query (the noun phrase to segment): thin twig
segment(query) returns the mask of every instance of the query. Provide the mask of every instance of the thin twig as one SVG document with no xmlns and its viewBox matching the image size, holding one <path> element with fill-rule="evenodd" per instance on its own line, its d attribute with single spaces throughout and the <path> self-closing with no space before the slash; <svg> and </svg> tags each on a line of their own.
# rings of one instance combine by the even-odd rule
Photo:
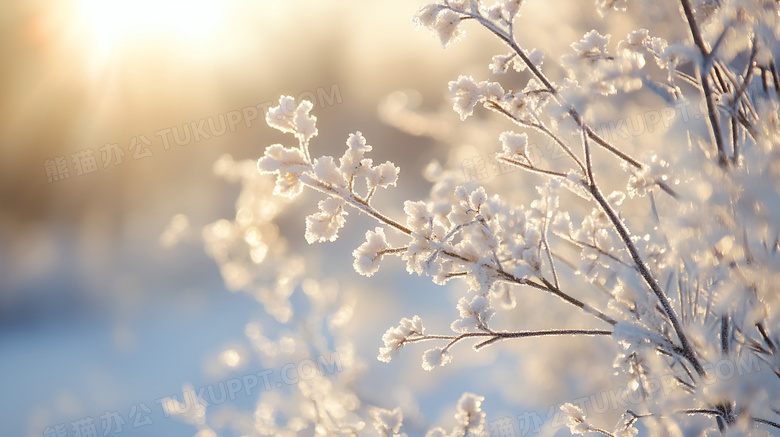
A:
<svg viewBox="0 0 780 437">
<path fill-rule="evenodd" d="M 520 125 L 533 128 L 543 133 L 551 138 L 563 150 L 567 153 L 584 172 L 585 170 L 583 164 L 577 155 L 556 135 L 539 120 L 537 119 L 536 123 L 531 123 L 513 116 L 510 112 L 497 103 L 492 101 L 485 102 L 492 109 L 500 113 Z"/>
<path fill-rule="evenodd" d="M 680 0 L 682 5 L 686 20 L 690 29 L 695 43 L 702 57 L 702 65 L 697 67 L 702 93 L 706 101 L 711 130 L 710 134 L 716 145 L 718 153 L 718 161 L 720 166 L 727 167 L 729 162 L 726 155 L 720 128 L 719 120 L 717 112 L 712 96 L 712 91 L 707 77 L 710 63 L 711 62 L 710 53 L 706 47 L 693 13 L 693 9 L 689 0 Z"/>
<path fill-rule="evenodd" d="M 568 176 L 567 175 L 556 171 L 542 169 L 538 167 L 515 160 L 507 157 L 499 156 L 497 159 L 511 165 L 533 172 L 564 179 Z"/>
<path fill-rule="evenodd" d="M 777 69 L 775 65 L 775 61 L 773 59 L 769 64 L 769 68 L 772 74 L 772 77 L 776 92 L 778 99 L 779 101 L 780 99 L 780 76 Z"/>
<path fill-rule="evenodd" d="M 305 185 L 323 193 L 341 198 L 351 206 L 381 222 L 386 224 L 408 235 L 412 234 L 411 230 L 405 226 L 385 216 L 369 205 L 352 195 L 346 196 L 338 190 L 304 173 L 298 178 Z M 587 304 L 565 293 L 553 284 L 542 278 L 543 285 L 528 279 L 519 278 L 497 266 L 484 265 L 503 279 L 516 284 L 529 286 L 552 293 L 567 302 L 611 325 L 618 323 L 613 319 Z M 441 250 L 441 253 L 453 259 L 469 264 L 476 264 L 477 260 L 472 260 L 449 250 Z"/>
<path fill-rule="evenodd" d="M 580 335 L 590 336 L 605 335 L 612 336 L 612 331 L 604 330 L 564 329 L 557 330 L 523 331 L 515 332 L 497 331 L 483 332 L 469 332 L 456 335 L 424 335 L 407 338 L 405 343 L 412 343 L 433 340 L 451 340 L 445 347 L 445 350 L 460 341 L 466 339 L 471 338 L 490 337 L 490 338 L 475 345 L 473 349 L 478 350 L 495 342 L 508 339 L 553 336 Z"/>
<path fill-rule="evenodd" d="M 632 239 L 629 231 L 602 193 L 595 181 L 591 161 L 591 154 L 586 135 L 582 134 L 588 173 L 587 188 L 610 220 L 622 240 L 644 280 L 658 298 L 680 341 L 685 356 L 691 363 L 699 375 L 704 375 L 705 371 L 699 361 L 680 324 L 668 298 L 655 279 L 642 258 Z"/>
<path fill-rule="evenodd" d="M 780 429 L 780 423 L 772 421 L 765 419 L 754 417 L 750 417 L 753 421 L 767 425 Z"/>
<path fill-rule="evenodd" d="M 560 286 L 556 270 L 548 240 L 548 236 L 547 235 L 549 227 L 548 226 L 548 221 L 547 210 L 543 221 L 542 238 L 542 244 L 544 245 L 548 258 L 553 276 L 555 288 L 560 288 Z"/>
<path fill-rule="evenodd" d="M 513 35 L 499 28 L 495 24 L 481 16 L 446 6 L 446 8 L 477 21 L 496 36 L 513 50 L 531 72 L 542 84 L 548 92 L 562 104 L 560 93 L 552 84 L 552 83 L 530 59 L 515 41 Z M 588 127 L 587 132 L 589 137 L 598 144 L 635 167 L 642 168 L 643 164 L 626 154 L 622 152 L 602 138 L 597 135 L 593 130 Z M 578 125 L 582 125 L 583 121 L 579 113 L 573 107 L 569 109 L 569 113 Z"/>
<path fill-rule="evenodd" d="M 591 336 L 602 335 L 612 335 L 612 331 L 602 330 L 548 330 L 546 331 L 536 331 L 507 333 L 495 333 L 491 339 L 481 342 L 474 346 L 476 350 L 480 349 L 498 341 L 514 338 L 523 338 L 545 336 L 581 335 Z"/>
</svg>

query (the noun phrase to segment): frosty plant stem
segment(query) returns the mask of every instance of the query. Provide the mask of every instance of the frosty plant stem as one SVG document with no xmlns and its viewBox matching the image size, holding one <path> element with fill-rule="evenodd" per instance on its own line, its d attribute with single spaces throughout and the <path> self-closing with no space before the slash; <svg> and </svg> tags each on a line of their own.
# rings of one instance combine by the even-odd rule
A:
<svg viewBox="0 0 780 437">
<path fill-rule="evenodd" d="M 347 195 L 331 186 L 307 174 L 302 174 L 299 178 L 300 182 L 309 187 L 325 194 L 343 199 L 348 205 L 405 234 L 411 236 L 412 232 L 409 228 L 379 212 L 367 202 L 353 194 Z M 567 302 L 611 325 L 616 325 L 616 321 L 602 312 L 562 291 L 559 287 L 545 279 L 540 277 L 541 283 L 537 283 L 530 279 L 519 278 L 497 266 L 487 266 L 506 281 L 520 285 L 525 285 L 552 293 Z M 475 262 L 468 258 L 450 250 L 440 250 L 441 253 L 453 259 L 466 263 Z M 400 254 L 403 248 L 395 248 L 383 252 L 387 254 Z"/>
<path fill-rule="evenodd" d="M 680 324 L 667 296 L 660 287 L 645 263 L 631 238 L 630 232 L 604 196 L 596 183 L 593 171 L 588 137 L 585 133 L 584 125 L 582 138 L 587 170 L 587 188 L 597 202 L 608 217 L 630 254 L 638 270 L 643 278 L 660 302 L 680 341 L 685 356 L 699 375 L 703 376 L 705 372 Z"/>
<path fill-rule="evenodd" d="M 446 6 L 447 9 L 475 20 L 499 38 L 512 49 L 532 73 L 543 85 L 547 91 L 557 99 L 559 103 L 563 103 L 560 94 L 556 88 L 537 66 L 532 62 L 528 56 L 516 42 L 513 34 L 514 16 L 510 20 L 507 31 L 500 28 L 495 24 L 481 15 L 466 12 Z M 616 148 L 616 147 L 597 135 L 590 127 L 585 126 L 588 136 L 598 144 L 636 168 L 642 168 L 643 164 L 635 159 Z M 581 116 L 575 108 L 571 107 L 569 112 L 576 124 L 583 125 L 584 123 Z"/>
<path fill-rule="evenodd" d="M 323 194 L 316 211 L 306 217 L 306 242 L 334 241 L 354 209 L 378 222 L 352 254 L 353 270 L 367 278 L 377 273 L 385 256 L 400 257 L 408 273 L 428 277 L 437 285 L 460 280 L 467 288 L 456 304 L 459 317 L 450 324 L 451 333 L 427 334 L 418 314 L 385 331 L 377 359 L 388 363 L 404 345 L 433 340 L 439 345 L 423 352 L 422 367 L 429 371 L 453 361 L 452 346 L 467 339 L 478 350 L 508 339 L 562 336 L 610 336 L 612 343 L 597 341 L 570 342 L 566 348 L 547 347 L 548 341 L 533 342 L 534 353 L 522 356 L 538 374 L 560 375 L 574 354 L 596 355 L 618 346 L 612 367 L 629 380 L 625 388 L 641 398 L 611 429 L 589 423 L 582 408 L 564 404 L 572 434 L 594 432 L 613 437 L 631 437 L 639 432 L 633 425 L 641 419 L 649 435 L 735 433 L 780 426 L 780 387 L 776 384 L 780 328 L 774 309 L 780 307 L 776 287 L 780 257 L 778 232 L 780 193 L 780 82 L 773 56 L 780 48 L 780 4 L 768 0 L 650 3 L 654 9 L 671 5 L 677 18 L 679 5 L 692 35 L 670 42 L 655 29 L 633 29 L 615 45 L 610 43 L 611 34 L 589 29 L 551 68 L 543 67 L 545 51 L 519 46 L 515 33 L 523 0 L 438 0 L 419 9 L 415 22 L 433 31 L 445 47 L 462 35 L 461 22 L 477 22 L 509 47 L 492 57 L 489 68 L 493 76 L 517 72 L 510 80 L 480 80 L 463 74 L 447 84 L 454 110 L 464 122 L 479 105 L 494 112 L 516 131 L 495 132 L 502 146 L 496 160 L 544 176 L 541 182 L 500 183 L 467 181 L 452 165 L 461 150 L 428 165 L 424 176 L 433 183 L 427 198 L 403 201 L 403 213 L 380 211 L 371 204 L 381 190 L 396 185 L 400 169 L 390 161 L 376 165 L 368 155 L 372 148 L 359 131 L 349 135 L 342 157 L 310 155 L 308 144 L 317 131 L 311 103 L 286 96 L 265 115 L 268 125 L 296 136 L 299 146 L 269 145 L 256 165 L 261 173 L 276 174 L 275 193 L 292 199 L 308 188 Z M 663 100 L 669 105 L 690 98 L 677 84 L 691 84 L 707 103 L 708 126 L 669 125 L 670 118 L 657 110 L 645 112 L 644 138 L 623 153 L 587 125 L 614 112 Z M 480 395 L 463 394 L 452 433 L 432 428 L 427 437 L 486 433 Z M 547 305 L 528 287 L 545 291 L 576 307 L 607 326 L 565 326 L 572 312 L 567 305 Z M 379 435 L 401 436 L 402 408 L 371 412 Z M 596 0 L 599 13 L 643 13 L 647 2 Z M 547 139 L 563 159 L 554 164 L 539 159 L 528 132 Z M 326 430 L 360 430 L 363 423 L 339 424 L 338 415 L 328 415 Z M 594 162 L 600 147 L 620 159 L 604 170 Z M 249 244 L 244 224 L 231 234 Z M 565 139 L 571 129 L 582 143 L 572 147 Z M 512 190 L 537 191 L 529 202 L 515 202 L 526 195 Z M 674 200 L 655 203 L 660 189 Z M 608 111 L 591 121 L 590 111 Z M 697 73 L 684 73 L 692 61 Z M 605 20 L 602 27 L 609 30 L 614 20 Z M 662 384 L 665 396 L 653 396 Z M 594 307 L 608 307 L 608 315 Z"/>
<path fill-rule="evenodd" d="M 487 269 L 498 279 L 547 291 L 590 314 L 611 325 L 617 324 L 615 320 L 587 304 L 565 293 L 540 275 L 541 284 L 527 278 L 521 278 L 503 269 L 493 251 L 493 265 L 461 254 L 452 247 L 445 247 L 447 238 L 446 232 L 441 235 L 442 241 L 436 241 L 432 235 L 423 234 L 388 217 L 371 206 L 367 196 L 361 197 L 354 192 L 354 178 L 358 175 L 366 177 L 369 195 L 379 186 L 386 187 L 396 184 L 398 169 L 388 163 L 373 167 L 371 160 L 364 158 L 364 153 L 371 150 L 359 132 L 350 136 L 347 142 L 348 150 L 340 160 L 342 167 L 336 167 L 333 158 L 324 156 L 312 162 L 308 150 L 309 141 L 316 133 L 316 118 L 310 115 L 312 104 L 303 100 L 294 112 L 282 113 L 282 108 L 296 107 L 291 97 L 282 96 L 279 107 L 271 108 L 266 117 L 268 124 L 285 132 L 293 133 L 299 141 L 299 147 L 295 149 L 274 145 L 268 148 L 264 157 L 258 161 L 258 168 L 261 172 L 278 173 L 275 192 L 293 197 L 299 194 L 304 185 L 329 196 L 327 200 L 320 202 L 320 212 L 307 218 L 307 238 L 308 242 L 334 240 L 340 227 L 344 224 L 344 205 L 348 205 L 413 238 L 424 238 L 427 245 L 431 247 L 428 265 L 439 252 L 454 261 L 473 266 L 474 270 Z M 383 247 L 373 255 L 372 263 L 385 254 L 403 254 L 401 248 Z M 464 226 L 456 226 L 449 235 L 450 237 Z M 478 216 L 475 221 L 482 221 L 482 225 L 486 227 L 485 221 Z"/>
<path fill-rule="evenodd" d="M 585 150 L 587 181 L 585 186 L 608 217 L 626 247 L 642 277 L 659 300 L 680 341 L 685 356 L 700 376 L 705 372 L 683 330 L 667 296 L 660 287 L 645 263 L 631 238 L 630 233 L 599 189 L 594 179 L 590 151 L 587 140 L 589 138 L 636 168 L 641 169 L 644 165 L 619 150 L 598 136 L 586 124 L 577 110 L 570 106 L 568 112 L 576 124 L 581 127 Z M 507 44 L 550 94 L 561 104 L 565 104 L 563 98 L 553 84 L 531 60 L 516 42 L 513 33 L 513 26 L 516 15 L 512 15 L 508 21 L 507 30 L 502 29 L 473 8 L 471 12 L 454 8 L 448 5 L 442 5 L 443 8 L 477 21 Z M 725 156 L 718 128 L 717 120 L 704 69 L 700 67 L 699 72 L 706 96 L 721 161 Z M 682 0 L 695 38 L 705 60 L 705 65 L 709 65 L 708 53 L 704 45 L 693 18 L 688 0 Z M 556 177 L 565 177 L 562 173 L 540 169 L 531 164 L 526 164 L 506 157 L 504 161 L 529 170 Z M 488 99 L 485 105 L 498 111 L 523 124 L 500 106 Z M 541 130 L 555 139 L 554 135 L 546 129 L 541 129 L 537 126 L 531 126 Z M 582 164 L 573 153 L 569 154 L 582 169 Z M 560 145 L 568 152 L 567 147 Z"/>
<path fill-rule="evenodd" d="M 708 77 L 709 71 L 712 65 L 711 55 L 715 52 L 710 53 L 706 47 L 698 26 L 696 23 L 692 7 L 689 0 L 681 0 L 682 5 L 686 20 L 691 31 L 694 42 L 702 57 L 701 64 L 697 66 L 697 70 L 702 93 L 707 105 L 708 117 L 710 123 L 711 133 L 717 148 L 719 165 L 723 167 L 728 166 L 728 160 L 723 143 L 717 111 L 713 99 L 713 94 Z"/>
<path fill-rule="evenodd" d="M 605 330 L 560 329 L 562 330 L 546 330 L 532 331 L 510 332 L 469 332 L 456 335 L 424 335 L 407 337 L 406 343 L 418 342 L 432 340 L 451 340 L 442 350 L 446 351 L 459 341 L 470 338 L 476 338 L 489 337 L 488 339 L 474 345 L 474 349 L 478 350 L 484 347 L 502 340 L 518 338 L 544 337 L 551 336 L 575 336 L 579 335 L 588 336 L 611 336 L 613 331 Z"/>
</svg>

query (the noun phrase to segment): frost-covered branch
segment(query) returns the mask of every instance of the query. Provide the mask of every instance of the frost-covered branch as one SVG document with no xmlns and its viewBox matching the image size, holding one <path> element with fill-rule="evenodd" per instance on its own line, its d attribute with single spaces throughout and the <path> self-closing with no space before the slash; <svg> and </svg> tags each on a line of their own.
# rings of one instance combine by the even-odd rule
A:
<svg viewBox="0 0 780 437">
<path fill-rule="evenodd" d="M 687 22 L 695 44 L 699 51 L 701 58 L 700 64 L 696 68 L 699 75 L 698 83 L 700 84 L 703 98 L 706 100 L 708 118 L 711 130 L 711 136 L 717 148 L 719 164 L 724 167 L 728 165 L 728 160 L 721 132 L 718 114 L 713 99 L 713 94 L 708 77 L 713 60 L 710 55 L 711 53 L 706 46 L 696 21 L 693 10 L 689 0 L 680 0 L 684 13 Z"/>
<path fill-rule="evenodd" d="M 628 229 L 607 200 L 596 183 L 593 171 L 591 154 L 587 135 L 583 134 L 583 145 L 585 153 L 588 176 L 587 188 L 607 216 L 619 235 L 634 262 L 639 272 L 649 287 L 657 297 L 662 306 L 680 341 L 686 357 L 699 375 L 704 375 L 705 372 L 688 339 L 672 307 L 668 297 L 660 287 L 657 281 L 650 271 L 635 245 Z"/>
<path fill-rule="evenodd" d="M 519 168 L 525 171 L 495 179 L 465 176 L 452 169 L 459 158 L 464 174 L 468 169 L 456 144 L 450 155 L 427 166 L 424 176 L 433 184 L 426 198 L 399 202 L 396 208 L 378 208 L 371 202 L 398 181 L 400 169 L 390 161 L 376 165 L 369 156 L 372 147 L 359 131 L 348 136 L 342 157 L 316 156 L 313 139 L 318 133 L 312 104 L 284 96 L 266 115 L 267 124 L 296 137 L 298 146 L 269 145 L 250 176 L 245 170 L 241 220 L 215 223 L 203 233 L 230 289 L 247 288 L 283 324 L 292 319 L 292 291 L 303 268 L 296 262 L 278 261 L 290 271 L 276 277 L 277 290 L 268 291 L 254 271 L 240 263 L 241 252 L 258 266 L 274 248 L 278 231 L 258 205 L 269 203 L 261 194 L 271 190 L 262 175 L 275 174 L 274 193 L 292 199 L 308 188 L 324 195 L 305 221 L 305 240 L 310 244 L 336 240 L 346 227 L 348 213 L 358 211 L 377 222 L 351 256 L 355 272 L 371 278 L 387 256 L 400 257 L 408 273 L 428 277 L 436 284 L 463 283 L 451 334 L 427 334 L 419 317 L 405 318 L 384 333 L 378 359 L 387 362 L 405 345 L 434 340 L 442 345 L 423 352 L 423 368 L 430 370 L 453 361 L 453 345 L 472 339 L 477 350 L 511 339 L 541 338 L 519 368 L 537 369 L 533 375 L 517 375 L 529 385 L 548 374 L 556 377 L 539 385 L 550 391 L 574 360 L 616 352 L 610 371 L 636 403 L 610 428 L 595 425 L 586 417 L 583 405 L 563 404 L 573 434 L 596 433 L 613 437 L 633 437 L 639 419 L 650 434 L 738 432 L 778 426 L 780 320 L 773 310 L 780 305 L 775 289 L 780 274 L 780 81 L 774 57 L 780 48 L 780 5 L 756 0 L 721 2 L 681 0 L 680 4 L 693 42 L 669 40 L 670 26 L 632 30 L 614 45 L 609 34 L 587 29 L 562 55 L 520 45 L 522 0 L 440 0 L 420 8 L 415 22 L 435 32 L 444 47 L 463 36 L 463 23 L 473 22 L 499 39 L 509 52 L 493 56 L 488 67 L 493 75 L 528 72 L 504 81 L 461 75 L 447 84 L 453 108 L 464 122 L 479 104 L 514 130 L 504 130 L 472 118 L 480 144 L 501 144 L 495 159 L 496 170 Z M 369 422 L 380 436 L 401 436 L 404 409 L 391 406 L 362 407 L 347 383 L 318 382 L 299 386 L 307 423 L 323 434 L 359 435 Z M 452 432 L 434 427 L 427 437 L 479 435 L 487 432 L 481 397 L 467 392 L 458 400 Z M 596 0 L 601 16 L 613 13 L 642 14 L 643 2 Z M 599 328 L 568 329 L 569 305 L 550 305 L 535 288 L 578 308 L 575 323 L 606 323 Z M 605 337 L 607 341 L 570 342 L 567 348 L 536 349 L 552 336 Z M 545 161 L 527 135 L 543 137 L 558 155 Z M 573 380 L 578 391 L 588 387 L 603 390 L 606 376 Z M 254 423 L 274 421 L 267 408 L 258 406 Z M 686 102 L 703 97 L 702 114 L 691 114 Z M 318 297 L 317 286 L 305 279 L 301 287 L 308 297 Z M 573 132 L 580 137 L 581 149 L 571 148 L 565 138 Z M 509 342 L 501 346 L 524 351 L 529 342 Z M 642 114 L 609 121 L 633 107 Z M 344 307 L 328 323 L 344 319 L 351 309 Z M 600 148 L 620 158 L 601 160 Z M 329 342 L 320 337 L 312 353 Z M 520 80 L 526 81 L 517 89 L 504 88 Z M 307 328 L 305 338 L 316 335 L 316 328 Z M 282 428 L 268 425 L 264 430 L 269 434 Z M 614 134 L 627 140 L 616 147 Z M 261 343 L 259 333 L 249 330 L 255 341 Z M 695 121 L 705 116 L 706 129 Z"/>
</svg>

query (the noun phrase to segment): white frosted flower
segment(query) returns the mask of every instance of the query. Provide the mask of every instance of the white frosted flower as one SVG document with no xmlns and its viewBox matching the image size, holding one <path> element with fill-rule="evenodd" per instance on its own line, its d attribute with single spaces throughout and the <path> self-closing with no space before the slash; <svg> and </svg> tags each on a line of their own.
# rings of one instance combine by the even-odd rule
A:
<svg viewBox="0 0 780 437">
<path fill-rule="evenodd" d="M 421 318 L 418 316 L 414 316 L 412 319 L 402 318 L 399 324 L 400 327 L 410 334 L 415 333 L 415 334 L 424 335 L 424 329 Z"/>
<path fill-rule="evenodd" d="M 519 9 L 523 2 L 523 0 L 505 0 L 505 8 L 508 14 L 510 22 L 514 16 L 519 12 Z"/>
<path fill-rule="evenodd" d="M 353 176 L 357 174 L 361 166 L 365 153 L 371 151 L 372 147 L 366 143 L 366 139 L 362 135 L 360 130 L 349 136 L 346 142 L 347 146 L 347 150 L 340 159 L 340 169 L 343 174 L 347 176 Z"/>
<path fill-rule="evenodd" d="M 462 202 L 452 203 L 451 210 L 447 216 L 448 220 L 455 226 L 461 226 L 466 225 L 472 222 L 476 214 L 476 212 L 470 208 L 467 202 L 461 201 Z"/>
<path fill-rule="evenodd" d="M 627 40 L 619 42 L 618 49 L 625 49 L 629 50 L 636 51 L 641 48 L 644 48 L 646 40 L 648 40 L 649 36 L 649 30 L 644 28 L 632 31 L 627 36 Z"/>
<path fill-rule="evenodd" d="M 414 232 L 423 233 L 432 220 L 432 217 L 428 208 L 428 205 L 423 201 L 404 201 L 404 211 L 407 217 L 407 226 Z"/>
<path fill-rule="evenodd" d="M 373 419 L 373 423 L 376 430 L 382 435 L 386 435 L 388 436 L 397 433 L 402 425 L 403 418 L 402 411 L 399 407 L 392 410 L 377 408 L 372 409 L 370 413 Z"/>
<path fill-rule="evenodd" d="M 432 349 L 427 350 L 423 355 L 423 359 L 422 364 L 423 369 L 430 371 L 439 366 L 443 366 L 447 364 L 452 360 L 452 356 L 449 352 L 444 350 L 440 346 Z"/>
<path fill-rule="evenodd" d="M 310 244 L 316 242 L 335 241 L 338 236 L 338 232 L 344 225 L 346 221 L 344 217 L 348 213 L 344 208 L 345 202 L 342 198 L 330 197 L 319 202 L 320 212 L 310 215 L 306 219 L 306 230 L 305 235 L 306 241 Z"/>
<path fill-rule="evenodd" d="M 461 22 L 462 18 L 460 14 L 451 10 L 447 9 L 439 13 L 433 27 L 433 31 L 438 35 L 443 47 L 447 47 L 450 43 L 459 39 L 464 33 L 458 26 Z"/>
<path fill-rule="evenodd" d="M 382 257 L 382 252 L 386 250 L 390 247 L 386 240 L 386 237 L 382 228 L 378 227 L 373 231 L 366 231 L 366 241 L 353 251 L 354 262 L 353 266 L 356 272 L 365 276 L 371 276 L 377 272 L 379 268 L 379 263 Z"/>
<path fill-rule="evenodd" d="M 451 329 L 456 332 L 468 332 L 486 328 L 489 321 L 496 312 L 491 308 L 489 298 L 485 295 L 477 295 L 470 301 L 465 297 L 461 297 L 458 302 L 457 307 L 459 312 L 460 318 L 451 324 Z"/>
<path fill-rule="evenodd" d="M 580 41 L 571 44 L 571 46 L 580 58 L 592 61 L 604 58 L 608 56 L 607 49 L 607 45 L 610 39 L 610 35 L 602 35 L 594 29 L 584 35 Z"/>
<path fill-rule="evenodd" d="M 418 26 L 423 26 L 432 29 L 436 22 L 436 19 L 439 13 L 443 8 L 441 5 L 435 3 L 424 6 L 420 8 L 416 14 L 414 19 Z"/>
<path fill-rule="evenodd" d="M 459 114 L 461 119 L 464 120 L 473 113 L 474 107 L 479 103 L 489 99 L 499 101 L 503 99 L 505 92 L 499 83 L 495 82 L 484 81 L 476 83 L 471 76 L 465 76 L 461 75 L 456 81 L 449 82 L 450 97 L 453 99 L 453 109 Z"/>
<path fill-rule="evenodd" d="M 277 129 L 283 132 L 290 133 L 296 133 L 294 124 L 292 124 L 292 118 L 297 108 L 293 97 L 289 96 L 280 96 L 279 105 L 270 108 L 266 114 L 266 121 L 269 126 Z"/>
<path fill-rule="evenodd" d="M 481 90 L 486 99 L 491 99 L 495 101 L 501 100 L 504 98 L 505 92 L 503 88 L 499 82 L 482 81 L 479 84 Z"/>
<path fill-rule="evenodd" d="M 453 100 L 453 108 L 460 116 L 461 120 L 465 120 L 468 116 L 472 115 L 474 107 L 484 98 L 481 93 L 477 84 L 471 76 L 461 76 L 455 81 L 449 82 L 450 95 Z"/>
<path fill-rule="evenodd" d="M 373 160 L 370 158 L 363 158 L 358 165 L 357 170 L 353 175 L 357 177 L 362 177 L 367 179 L 369 183 L 374 180 L 378 180 L 378 175 L 374 169 L 373 164 Z"/>
<path fill-rule="evenodd" d="M 506 73 L 513 60 L 516 55 L 513 53 L 507 53 L 509 54 L 498 55 L 494 55 L 491 60 L 489 67 L 493 74 L 501 74 Z"/>
<path fill-rule="evenodd" d="M 567 424 L 572 434 L 583 434 L 589 430 L 590 426 L 586 422 L 584 413 L 582 409 L 570 403 L 566 403 L 559 408 L 568 416 L 568 420 Z"/>
<path fill-rule="evenodd" d="M 275 182 L 273 193 L 282 197 L 292 199 L 298 196 L 303 190 L 303 185 L 300 181 L 297 175 L 292 173 L 280 172 Z"/>
<path fill-rule="evenodd" d="M 384 345 L 379 351 L 378 360 L 385 362 L 389 362 L 399 349 L 404 346 L 408 338 L 412 336 L 420 336 L 424 335 L 424 328 L 421 320 L 419 316 L 415 316 L 411 319 L 403 318 L 398 326 L 389 328 L 385 333 L 382 338 Z"/>
<path fill-rule="evenodd" d="M 259 173 L 277 173 L 277 178 L 274 193 L 289 198 L 293 198 L 302 192 L 303 186 L 298 177 L 305 171 L 310 169 L 310 165 L 306 160 L 301 150 L 297 148 L 286 148 L 279 144 L 275 144 L 267 148 L 263 157 L 258 160 L 257 165 Z"/>
<path fill-rule="evenodd" d="M 398 179 L 398 174 L 400 170 L 392 162 L 388 161 L 370 169 L 371 173 L 367 176 L 369 188 L 378 186 L 384 188 L 391 186 L 395 186 Z"/>
<path fill-rule="evenodd" d="M 484 425 L 485 414 L 481 409 L 481 404 L 484 400 L 484 396 L 479 396 L 472 393 L 464 393 L 457 402 L 457 413 L 455 414 L 455 418 L 459 424 L 470 429 L 479 429 Z"/>
<path fill-rule="evenodd" d="M 309 165 L 306 160 L 301 150 L 297 148 L 286 148 L 278 143 L 267 147 L 263 157 L 258 160 L 257 167 L 261 173 L 273 173 L 279 171 L 296 174 L 300 174 L 304 171 L 309 169 Z"/>
<path fill-rule="evenodd" d="M 313 168 L 315 176 L 321 181 L 336 187 L 343 188 L 347 185 L 343 175 L 335 163 L 333 158 L 329 156 L 325 156 L 315 160 Z"/>
<path fill-rule="evenodd" d="M 526 133 L 522 133 L 518 134 L 511 131 L 505 131 L 500 134 L 499 138 L 502 144 L 503 152 L 510 157 L 517 155 L 522 156 L 527 156 L 528 137 Z"/>
<path fill-rule="evenodd" d="M 317 134 L 316 121 L 316 117 L 309 114 L 313 107 L 311 102 L 305 100 L 296 106 L 294 98 L 289 96 L 282 96 L 279 102 L 279 106 L 271 107 L 266 114 L 266 121 L 269 126 L 277 129 L 283 132 L 292 133 L 299 137 L 302 141 L 307 142 Z"/>
<path fill-rule="evenodd" d="M 487 199 L 487 195 L 484 188 L 480 186 L 475 190 L 471 194 L 469 199 L 472 206 L 475 210 L 480 210 L 482 206 L 486 203 Z"/>
</svg>

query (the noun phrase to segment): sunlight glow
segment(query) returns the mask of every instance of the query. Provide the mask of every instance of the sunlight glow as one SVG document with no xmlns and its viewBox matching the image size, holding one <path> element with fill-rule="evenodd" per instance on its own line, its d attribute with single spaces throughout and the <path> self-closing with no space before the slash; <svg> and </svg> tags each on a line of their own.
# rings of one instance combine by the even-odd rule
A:
<svg viewBox="0 0 780 437">
<path fill-rule="evenodd" d="M 77 20 L 85 36 L 93 45 L 91 55 L 98 65 L 112 56 L 119 46 L 131 42 L 135 43 L 140 41 L 150 44 L 157 42 L 159 37 L 174 39 L 181 43 L 189 44 L 204 41 L 214 36 L 225 19 L 230 2 L 210 0 L 78 0 Z"/>
<path fill-rule="evenodd" d="M 211 35 L 219 25 L 225 14 L 225 2 L 209 0 L 192 1 L 182 0 L 80 0 L 79 12 L 89 23 L 99 39 L 108 43 L 113 43 L 126 36 L 156 30 L 166 30 L 175 32 L 187 37 L 201 38 Z"/>
</svg>

